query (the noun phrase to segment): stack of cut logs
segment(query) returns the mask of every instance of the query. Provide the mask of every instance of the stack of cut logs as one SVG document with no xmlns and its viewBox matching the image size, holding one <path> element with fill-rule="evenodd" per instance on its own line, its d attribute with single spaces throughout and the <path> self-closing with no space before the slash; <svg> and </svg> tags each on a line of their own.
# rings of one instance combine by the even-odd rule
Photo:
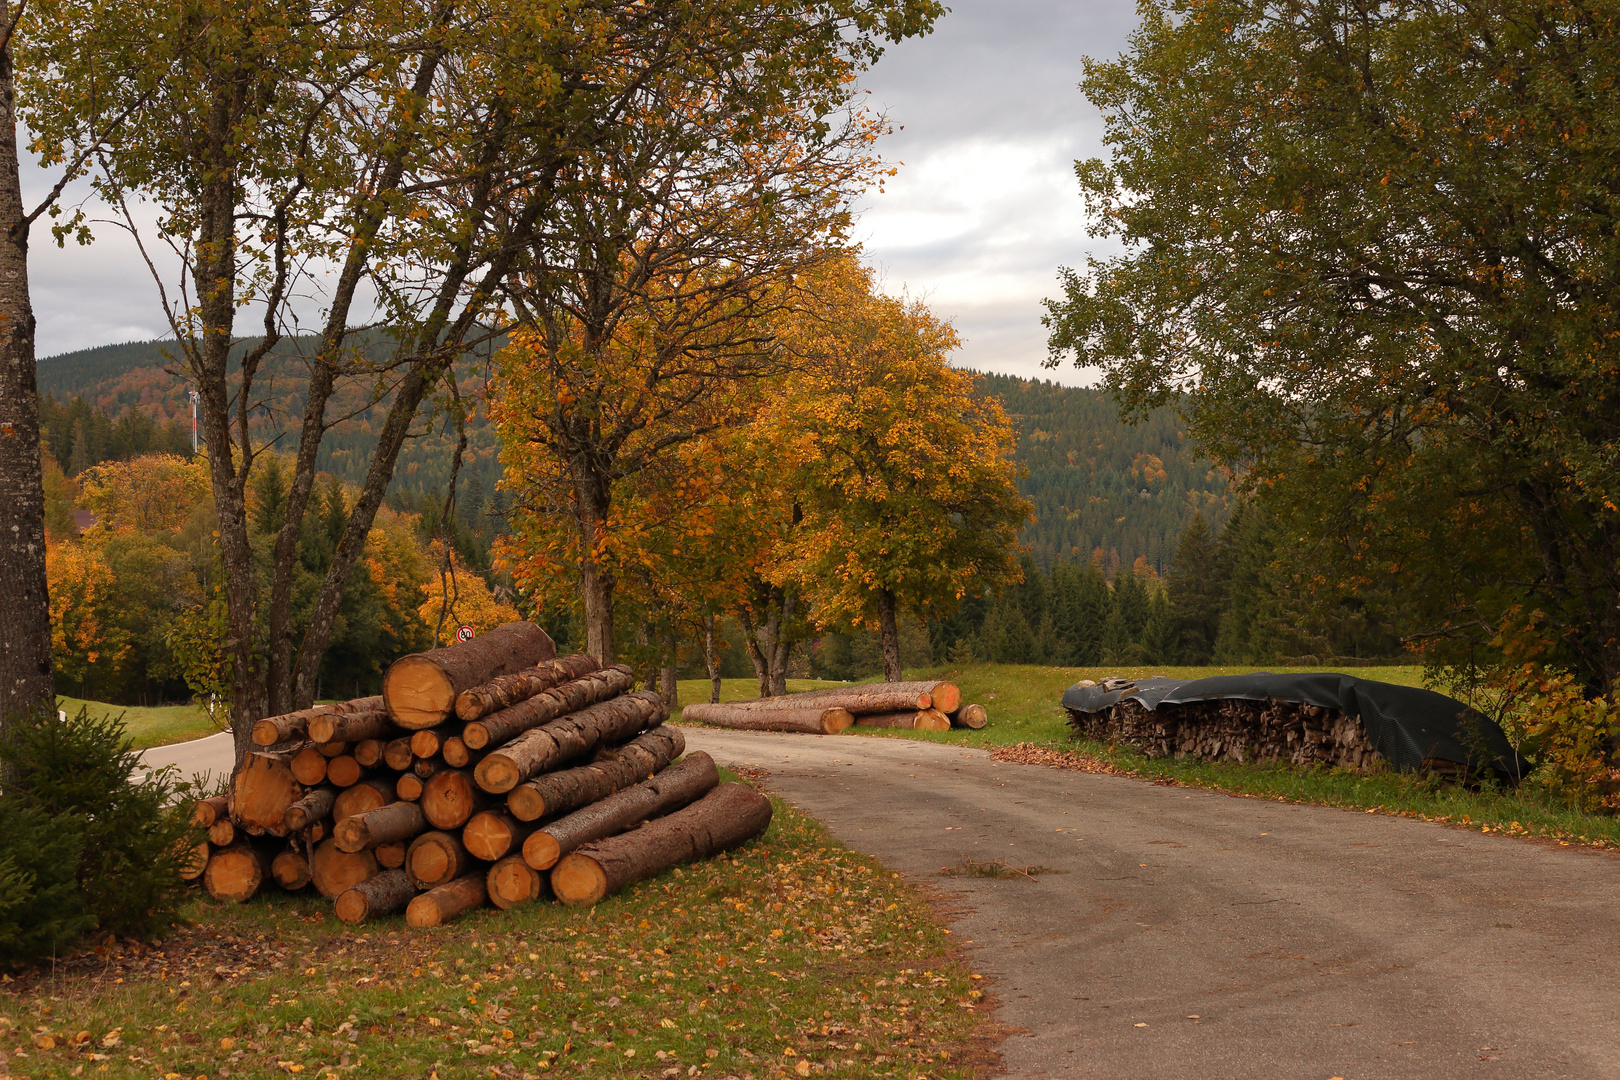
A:
<svg viewBox="0 0 1620 1080">
<path fill-rule="evenodd" d="M 899 728 L 936 731 L 959 727 L 978 729 L 987 725 L 987 714 L 983 705 L 962 703 L 960 689 L 953 683 L 940 681 L 884 683 L 835 688 L 732 703 L 688 705 L 682 711 L 682 719 L 735 729 L 836 734 L 855 726 Z"/>
<path fill-rule="evenodd" d="M 502 626 L 468 642 L 399 659 L 385 675 L 383 694 L 259 720 L 252 733 L 259 750 L 244 755 L 228 794 L 197 803 L 193 820 L 209 831 L 186 872 L 218 899 L 242 902 L 273 886 L 296 891 L 312 884 L 349 924 L 403 910 L 411 926 L 433 926 L 487 903 L 503 909 L 550 896 L 571 904 L 592 904 L 627 884 L 743 843 L 763 831 L 772 816 L 769 800 L 745 784 L 720 784 L 715 762 L 701 751 L 685 756 L 682 732 L 663 725 L 668 709 L 656 693 L 632 691 L 632 671 L 579 654 L 556 659 L 553 643 L 540 627 L 522 622 Z"/>
</svg>

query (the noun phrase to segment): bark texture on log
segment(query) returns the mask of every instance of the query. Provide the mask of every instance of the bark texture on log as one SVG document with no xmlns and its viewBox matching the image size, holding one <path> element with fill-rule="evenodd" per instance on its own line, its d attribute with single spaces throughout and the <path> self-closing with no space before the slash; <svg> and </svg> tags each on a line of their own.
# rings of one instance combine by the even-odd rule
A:
<svg viewBox="0 0 1620 1080">
<path fill-rule="evenodd" d="M 308 724 L 308 737 L 314 742 L 325 743 L 342 741 L 353 743 L 361 740 L 398 737 L 400 730 L 379 701 L 378 708 L 374 710 L 335 714 L 330 713 L 313 717 Z"/>
<path fill-rule="evenodd" d="M 660 726 L 609 752 L 590 764 L 543 775 L 516 787 L 508 795 L 507 806 L 515 818 L 526 822 L 565 813 L 598 801 L 656 774 L 685 752 L 685 738 L 678 727 Z"/>
<path fill-rule="evenodd" d="M 537 727 L 595 704 L 609 700 L 632 689 L 635 677 L 627 666 L 614 665 L 552 688 L 465 726 L 460 736 L 470 749 L 480 750 L 499 745 Z"/>
<path fill-rule="evenodd" d="M 381 868 L 371 851 L 344 852 L 337 848 L 333 839 L 327 839 L 315 846 L 310 857 L 311 879 L 317 890 L 328 899 L 335 899 L 350 888 L 376 875 Z"/>
<path fill-rule="evenodd" d="M 457 829 L 465 825 L 472 815 L 487 805 L 488 801 L 475 784 L 473 774 L 468 771 L 445 769 L 434 774 L 426 783 L 418 803 L 431 824 L 438 829 Z"/>
<path fill-rule="evenodd" d="M 695 803 L 633 831 L 589 844 L 563 857 L 551 873 L 551 887 L 559 900 L 574 905 L 592 905 L 632 882 L 651 877 L 674 865 L 706 858 L 747 841 L 765 831 L 773 814 L 769 799 L 752 787 L 734 782 L 718 786 Z"/>
<path fill-rule="evenodd" d="M 982 704 L 963 704 L 957 711 L 951 714 L 950 718 L 953 726 L 976 730 L 984 728 L 988 722 L 987 710 Z"/>
<path fill-rule="evenodd" d="M 300 800 L 288 808 L 284 815 L 284 825 L 289 832 L 301 831 L 314 822 L 332 815 L 338 792 L 332 787 L 322 787 L 306 792 Z"/>
<path fill-rule="evenodd" d="M 417 894 L 415 887 L 403 870 L 389 869 L 351 887 L 338 897 L 335 904 L 336 915 L 344 922 L 351 925 L 398 911 L 406 907 Z"/>
<path fill-rule="evenodd" d="M 534 869 L 548 869 L 567 853 L 593 841 L 613 836 L 642 821 L 661 816 L 687 805 L 717 786 L 719 782 L 718 767 L 709 755 L 701 751 L 691 754 L 652 778 L 580 809 L 535 831 L 523 844 L 523 857 Z"/>
<path fill-rule="evenodd" d="M 486 862 L 493 862 L 505 857 L 518 847 L 532 830 L 533 826 L 521 825 L 507 814 L 497 810 L 488 810 L 474 815 L 467 823 L 462 832 L 463 844 L 471 855 Z"/>
<path fill-rule="evenodd" d="M 555 657 L 555 645 L 540 627 L 530 622 L 517 622 L 498 627 L 467 642 L 400 658 L 391 665 L 384 678 L 383 695 L 389 711 L 400 725 L 411 730 L 434 726 L 451 716 L 458 694 L 502 675 L 528 668 Z"/>
<path fill-rule="evenodd" d="M 256 722 L 252 729 L 252 739 L 257 745 L 266 746 L 309 738 L 309 729 L 311 722 L 320 717 L 372 712 L 383 709 L 383 699 L 378 696 L 318 706 L 290 713 L 264 718 Z M 322 737 L 313 741 L 331 741 L 330 737 Z"/>
<path fill-rule="evenodd" d="M 305 786 L 296 779 L 291 768 L 292 755 L 284 753 L 250 752 L 244 757 L 234 780 L 231 801 L 231 819 L 251 834 L 267 833 L 278 836 L 285 834 L 284 817 L 287 809 L 305 794 Z"/>
<path fill-rule="evenodd" d="M 490 902 L 496 907 L 503 910 L 539 900 L 547 891 L 544 876 L 526 863 L 521 856 L 510 856 L 500 860 L 490 867 L 486 876 L 486 886 Z"/>
<path fill-rule="evenodd" d="M 311 883 L 310 863 L 304 852 L 295 848 L 291 848 L 276 855 L 272 863 L 272 875 L 277 884 L 286 891 L 299 891 Z"/>
<path fill-rule="evenodd" d="M 426 829 L 426 820 L 420 806 L 416 802 L 399 801 L 345 818 L 335 826 L 333 838 L 340 851 L 353 852 L 376 847 L 382 844 L 414 838 Z"/>
<path fill-rule="evenodd" d="M 272 880 L 272 859 L 269 853 L 261 848 L 244 841 L 216 851 L 209 861 L 203 875 L 204 884 L 210 895 L 217 900 L 244 903 L 256 896 Z"/>
<path fill-rule="evenodd" d="M 473 867 L 474 861 L 457 836 L 441 831 L 431 831 L 422 834 L 413 840 L 408 849 L 404 868 L 419 888 L 430 888 L 464 875 Z"/>
<path fill-rule="evenodd" d="M 601 666 L 596 658 L 587 654 L 576 654 L 544 662 L 532 668 L 506 675 L 460 693 L 456 700 L 455 713 L 464 722 L 471 722 L 535 696 L 545 691 L 597 671 Z"/>
<path fill-rule="evenodd" d="M 948 713 L 960 707 L 961 699 L 960 691 L 956 684 L 944 681 L 923 681 L 865 684 L 726 703 L 726 707 L 769 710 L 795 709 L 814 706 L 843 708 L 856 715 L 893 712 L 918 711 L 932 707 Z"/>
<path fill-rule="evenodd" d="M 661 724 L 669 713 L 658 693 L 642 691 L 598 703 L 525 733 L 484 758 L 473 773 L 482 790 L 497 794 L 504 794 L 526 779 L 603 744 L 626 741 L 647 728 Z"/>
<path fill-rule="evenodd" d="M 438 926 L 471 909 L 485 905 L 488 898 L 485 871 L 479 870 L 433 889 L 418 896 L 409 903 L 406 915 L 408 925 L 417 928 Z"/>
<path fill-rule="evenodd" d="M 305 787 L 311 787 L 324 783 L 326 778 L 328 760 L 312 743 L 299 749 L 291 758 L 290 767 L 293 776 Z"/>
<path fill-rule="evenodd" d="M 196 801 L 190 819 L 192 824 L 205 829 L 221 818 L 228 815 L 229 801 L 227 796 L 222 795 Z"/>
<path fill-rule="evenodd" d="M 735 704 L 716 704 L 699 703 L 686 706 L 682 713 L 682 720 L 739 730 L 798 732 L 818 734 L 839 734 L 854 724 L 853 714 L 841 707 L 826 707 L 816 704 L 795 708 L 752 708 Z"/>
<path fill-rule="evenodd" d="M 332 813 L 333 826 L 348 818 L 388 804 L 395 800 L 392 785 L 385 779 L 379 777 L 368 779 L 341 791 L 334 801 Z"/>
</svg>

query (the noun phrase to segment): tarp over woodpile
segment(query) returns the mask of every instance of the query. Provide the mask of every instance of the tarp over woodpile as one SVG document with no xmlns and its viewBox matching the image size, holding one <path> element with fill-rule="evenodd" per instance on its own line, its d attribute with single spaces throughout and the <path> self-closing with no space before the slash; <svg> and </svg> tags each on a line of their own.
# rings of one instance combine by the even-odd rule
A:
<svg viewBox="0 0 1620 1080">
<path fill-rule="evenodd" d="M 1457 763 L 1475 775 L 1488 770 L 1517 781 L 1529 766 L 1516 752 L 1497 723 L 1463 703 L 1433 691 L 1362 679 L 1340 673 L 1276 674 L 1256 673 L 1185 681 L 1159 677 L 1136 681 L 1106 680 L 1100 685 L 1070 687 L 1062 697 L 1062 706 L 1072 712 L 1097 713 L 1109 710 L 1122 700 L 1132 701 L 1151 711 L 1162 705 L 1180 705 L 1228 699 L 1296 703 L 1337 710 L 1359 719 L 1380 756 L 1396 769 L 1411 771 L 1421 769 L 1427 759 Z"/>
</svg>

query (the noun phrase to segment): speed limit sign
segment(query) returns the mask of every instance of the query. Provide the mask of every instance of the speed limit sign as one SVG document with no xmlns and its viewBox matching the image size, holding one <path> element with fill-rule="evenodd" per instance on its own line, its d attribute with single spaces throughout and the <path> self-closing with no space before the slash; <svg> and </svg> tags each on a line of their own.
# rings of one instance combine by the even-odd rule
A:
<svg viewBox="0 0 1620 1080">
<path fill-rule="evenodd" d="M 462 625 L 458 628 L 457 635 L 458 642 L 467 642 L 473 639 L 474 635 L 474 631 L 472 627 L 468 625 Z"/>
</svg>

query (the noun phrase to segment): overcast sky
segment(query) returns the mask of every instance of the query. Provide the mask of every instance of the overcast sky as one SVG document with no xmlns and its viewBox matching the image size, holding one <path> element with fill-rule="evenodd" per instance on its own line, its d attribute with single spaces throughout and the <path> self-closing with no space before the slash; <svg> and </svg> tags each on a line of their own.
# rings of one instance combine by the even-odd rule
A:
<svg viewBox="0 0 1620 1080">
<path fill-rule="evenodd" d="M 1072 170 L 1073 160 L 1101 154 L 1099 118 L 1077 89 L 1083 56 L 1110 57 L 1121 51 L 1137 17 L 1131 0 L 950 0 L 951 10 L 931 36 L 891 47 L 864 82 L 897 131 L 883 143 L 883 154 L 901 169 L 884 191 L 864 200 L 858 235 L 886 290 L 922 298 L 961 333 L 965 344 L 955 360 L 964 367 L 1087 382 L 1071 365 L 1050 373 L 1040 367 L 1046 354 L 1041 299 L 1055 295 L 1057 267 L 1080 264 L 1097 243 L 1089 237 Z M 102 226 L 94 246 L 57 251 L 47 234 L 36 234 L 30 266 L 40 357 L 102 344 L 166 336 L 153 286 L 133 244 L 111 227 Z M 44 176 L 25 169 L 25 187 L 42 192 Z"/>
</svg>

